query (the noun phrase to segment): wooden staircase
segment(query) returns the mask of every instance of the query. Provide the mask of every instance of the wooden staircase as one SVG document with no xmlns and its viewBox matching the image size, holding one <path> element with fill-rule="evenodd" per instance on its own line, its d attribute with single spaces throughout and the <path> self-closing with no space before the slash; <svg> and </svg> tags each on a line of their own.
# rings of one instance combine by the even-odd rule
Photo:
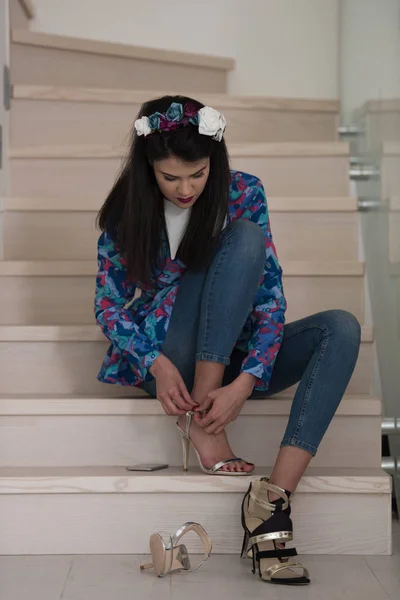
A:
<svg viewBox="0 0 400 600">
<path fill-rule="evenodd" d="M 157 89 L 187 89 L 200 99 L 224 111 L 229 121 L 228 138 L 233 167 L 261 176 L 269 198 L 272 229 L 283 268 L 290 320 L 333 307 L 352 311 L 363 324 L 360 358 L 347 392 L 313 463 L 300 484 L 293 506 L 297 545 L 301 553 L 360 554 L 388 554 L 391 549 L 391 480 L 381 469 L 380 400 L 374 396 L 374 351 L 372 327 L 364 321 L 364 266 L 359 260 L 359 238 L 356 200 L 349 197 L 348 146 L 337 141 L 338 102 L 236 97 L 226 95 L 226 77 L 234 62 L 225 59 L 133 48 L 15 30 L 12 34 L 11 194 L 2 200 L 0 216 L 3 233 L 0 272 L 0 421 L 2 428 L 0 460 L 0 554 L 147 553 L 149 534 L 159 529 L 173 532 L 186 520 L 200 521 L 211 534 L 215 553 L 240 553 L 239 507 L 250 478 L 208 477 L 194 469 L 185 474 L 181 470 L 180 443 L 172 420 L 163 413 L 157 400 L 148 399 L 142 391 L 103 385 L 95 379 L 108 344 L 93 321 L 96 239 L 95 216 L 116 176 L 126 149 L 126 140 L 140 103 L 158 94 Z M 273 399 L 247 402 L 239 419 L 229 427 L 234 448 L 258 465 L 255 477 L 270 473 L 289 414 L 293 389 Z M 126 465 L 152 461 L 170 463 L 171 469 L 150 474 L 128 473 Z"/>
</svg>

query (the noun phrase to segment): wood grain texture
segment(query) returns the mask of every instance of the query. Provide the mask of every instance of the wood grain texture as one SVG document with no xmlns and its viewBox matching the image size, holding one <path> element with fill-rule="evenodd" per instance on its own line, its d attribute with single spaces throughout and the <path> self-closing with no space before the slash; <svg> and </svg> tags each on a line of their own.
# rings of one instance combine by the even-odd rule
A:
<svg viewBox="0 0 400 600">
<path fill-rule="evenodd" d="M 114 145 L 119 144 L 130 136 L 135 118 L 141 107 L 140 103 L 130 104 L 44 100 L 29 100 L 17 98 L 12 100 L 11 123 L 11 147 L 64 145 L 107 144 Z M 248 108 L 243 100 L 228 102 L 221 97 L 221 105 L 217 100 L 205 102 L 223 113 L 228 123 L 225 138 L 229 143 L 250 142 L 327 142 L 337 140 L 337 113 L 325 112 L 313 112 L 309 110 L 296 110 L 290 107 L 290 100 L 287 101 L 287 108 L 282 102 L 282 109 L 265 106 L 253 107 L 250 99 Z M 188 97 L 200 98 L 201 92 L 191 92 Z M 146 100 L 156 96 L 148 91 Z"/>
<path fill-rule="evenodd" d="M 177 95 L 177 90 L 161 90 L 157 91 L 141 90 L 97 88 L 72 88 L 56 86 L 14 85 L 12 93 L 12 98 L 17 99 L 78 102 L 122 104 L 141 104 L 149 100 L 149 94 L 154 98 L 162 94 Z M 340 102 L 336 100 L 325 100 L 302 98 L 284 98 L 242 95 L 238 96 L 222 94 L 212 94 L 204 92 L 197 99 L 204 104 L 222 108 L 263 109 L 271 111 L 304 112 L 324 112 L 337 114 L 340 109 Z M 190 96 L 191 90 L 182 91 L 178 93 Z"/>
<path fill-rule="evenodd" d="M 147 552 L 149 535 L 158 530 L 176 531 L 186 520 L 198 520 L 212 535 L 214 553 L 237 553 L 240 546 L 242 534 L 239 517 L 241 500 L 251 478 L 209 477 L 199 473 L 175 474 L 170 470 L 161 474 L 129 474 L 122 468 L 0 469 L 0 520 L 2 531 L 0 550 L 1 554 L 126 554 Z M 302 554 L 389 554 L 391 546 L 391 513 L 390 478 L 380 470 L 324 469 L 309 469 L 300 484 L 293 502 L 293 518 L 296 525 L 296 545 Z M 268 474 L 268 469 L 261 469 L 257 476 Z M 350 504 L 355 504 L 358 510 L 349 512 Z"/>
<path fill-rule="evenodd" d="M 0 342 L 47 341 L 51 342 L 56 341 L 75 342 L 73 341 L 92 342 L 105 341 L 105 338 L 98 326 L 94 325 L 58 326 L 6 326 L 2 325 L 0 328 Z M 363 325 L 361 329 L 362 342 L 371 343 L 373 340 L 373 328 L 368 325 Z"/>
<path fill-rule="evenodd" d="M 59 394 L 51 395 L 0 395 L 0 416 L 132 416 L 163 416 L 164 412 L 158 400 L 150 398 L 142 389 L 133 387 L 122 392 L 126 397 L 112 397 L 110 390 L 103 390 L 103 395 L 91 396 L 72 396 Z M 246 402 L 241 412 L 241 416 L 289 416 L 293 395 L 289 395 L 285 392 L 270 399 L 260 399 Z M 381 416 L 382 407 L 381 400 L 373 396 L 346 395 L 337 410 L 336 416 Z M 118 386 L 112 386 L 114 390 Z"/>
<path fill-rule="evenodd" d="M 91 197 L 57 197 L 53 198 L 39 197 L 4 197 L 0 199 L 0 212 L 76 212 L 92 212 L 96 213 L 100 209 L 104 199 Z M 268 207 L 270 213 L 291 212 L 357 212 L 357 198 L 353 197 L 280 197 L 268 196 Z M 393 203 L 397 200 L 393 197 L 392 201 Z M 398 205 L 400 211 L 400 199 Z"/>
<path fill-rule="evenodd" d="M 11 261 L 1 264 L 0 276 L 4 277 L 5 285 L 0 286 L 0 325 L 87 325 L 94 324 L 94 315 L 95 267 L 95 263 L 81 261 L 76 263 L 83 268 L 78 269 L 67 261 L 60 261 L 60 269 L 57 273 L 57 263 L 26 263 L 20 263 Z M 332 262 L 331 274 L 329 272 L 329 262 L 323 265 L 293 264 L 288 262 L 283 281 L 286 297 L 288 302 L 287 319 L 293 321 L 325 310 L 336 309 L 345 310 L 355 315 L 362 324 L 364 320 L 364 280 L 361 267 Z M 85 275 L 91 269 L 91 276 Z"/>
<path fill-rule="evenodd" d="M 149 59 L 143 56 L 123 56 L 123 50 L 118 55 L 118 49 L 98 54 L 92 50 L 103 50 L 103 44 L 87 49 L 86 40 L 80 40 L 84 43 L 77 49 L 71 49 L 48 46 L 26 44 L 14 41 L 11 46 L 11 62 L 12 80 L 14 84 L 52 85 L 74 87 L 91 87 L 114 88 L 128 87 L 144 89 L 190 88 L 194 93 L 205 92 L 226 93 L 228 71 L 220 62 L 208 57 L 202 62 L 211 63 L 212 67 L 192 64 L 182 56 L 178 57 L 167 52 L 159 51 L 160 56 Z"/>
<path fill-rule="evenodd" d="M 230 145 L 229 152 L 232 157 L 322 157 L 340 157 L 349 155 L 349 145 L 343 142 L 325 143 L 297 143 L 235 143 Z M 104 158 L 118 158 L 123 157 L 126 150 L 120 145 L 114 146 L 88 144 L 84 145 L 80 145 L 18 147 L 10 151 L 10 158 L 19 159 L 27 158 L 38 159 L 70 159 L 79 158 L 83 159 Z"/>
<path fill-rule="evenodd" d="M 194 67 L 208 67 L 225 71 L 233 70 L 235 66 L 235 61 L 229 58 L 168 50 L 163 50 L 94 40 L 21 30 L 12 30 L 11 39 L 14 44 L 36 47 L 75 51 L 77 52 L 126 58 L 137 58 L 143 60 L 190 65 Z"/>
<path fill-rule="evenodd" d="M 39 261 L 28 260 L 24 261 L 0 261 L 0 276 L 4 277 L 33 276 L 69 276 L 73 277 L 92 276 L 97 274 L 97 263 L 92 260 L 61 261 L 47 260 Z M 336 261 L 327 265 L 326 262 L 318 260 L 312 260 L 308 261 L 288 261 L 283 265 L 284 273 L 289 276 L 363 276 L 365 266 L 363 262 L 357 261 Z"/>
<path fill-rule="evenodd" d="M 28 258 L 32 261 L 45 261 L 49 259 L 61 261 L 89 260 L 97 258 L 97 241 L 100 233 L 96 226 L 97 211 L 82 211 L 83 206 L 77 202 L 71 204 L 68 210 L 5 210 L 0 216 L 3 226 L 3 260 L 22 261 Z M 339 212 L 341 202 L 332 213 L 324 210 L 317 212 L 308 210 L 317 207 L 317 203 L 297 201 L 287 203 L 268 200 L 272 233 L 280 261 L 287 264 L 301 257 L 304 262 L 313 261 L 317 255 L 320 261 L 325 261 L 330 264 L 340 262 L 347 270 L 351 268 L 353 274 L 360 273 L 361 267 L 349 267 L 349 263 L 357 263 L 359 243 L 358 214 L 354 211 Z M 46 208 L 45 200 L 34 205 L 40 208 Z M 53 205 L 61 209 L 61 204 L 54 200 Z M 334 207 L 334 202 L 327 199 L 327 204 Z M 73 211 L 74 205 L 81 209 Z M 318 205 L 323 205 L 322 198 Z M 288 211 L 293 206 L 294 212 Z M 26 204 L 29 208 L 29 198 Z M 51 206 L 52 199 L 47 205 Z"/>
<path fill-rule="evenodd" d="M 80 156 L 68 158 L 12 158 L 10 162 L 11 184 L 12 195 L 22 197 L 32 197 L 52 198 L 69 196 L 105 198 L 121 169 L 123 152 L 115 151 L 115 158 L 84 158 L 85 153 L 79 149 L 75 151 Z M 232 168 L 257 175 L 264 182 L 268 196 L 289 197 L 297 196 L 322 198 L 328 191 L 331 196 L 347 197 L 349 190 L 349 168 L 347 156 L 260 156 L 256 157 L 238 156 L 232 158 Z"/>
<path fill-rule="evenodd" d="M 175 426 L 175 419 L 162 414 L 120 415 L 106 415 L 86 414 L 82 415 L 38 415 L 2 416 L 0 424 L 3 451 L 0 455 L 0 467 L 24 467 L 121 466 L 144 462 L 165 463 L 183 468 L 181 440 Z M 381 416 L 338 414 L 332 421 L 313 461 L 313 467 L 377 468 L 381 462 Z M 258 465 L 273 465 L 288 422 L 287 401 L 285 414 L 263 414 L 255 409 L 258 414 L 252 415 L 246 410 L 227 429 L 231 446 L 235 453 Z M 193 450 L 190 454 L 190 466 L 199 466 Z M 259 400 L 248 400 L 247 405 L 258 404 Z M 71 445 L 71 431 L 75 440 Z M 370 400 L 365 400 L 364 404 L 369 404 Z"/>
<path fill-rule="evenodd" d="M 97 395 L 129 393 L 129 388 L 122 389 L 118 386 L 106 385 L 96 379 L 109 345 L 97 326 L 83 326 L 21 327 L 0 326 L 0 366 L 1 390 L 3 395 L 29 394 L 36 395 L 66 394 L 75 396 L 85 394 Z M 361 345 L 358 362 L 346 393 L 369 395 L 374 393 L 373 386 L 374 360 L 373 345 L 371 341 L 364 341 Z M 373 337 L 371 328 L 362 327 L 363 339 Z M 21 376 L 22 365 L 24 377 Z"/>
<path fill-rule="evenodd" d="M 195 494 L 188 492 L 153 494 L 124 494 L 122 480 L 117 493 L 86 493 L 86 487 L 76 480 L 66 487 L 67 494 L 51 494 L 52 484 L 50 479 L 43 487 L 44 494 L 22 495 L 4 495 L 0 497 L 0 521 L 3 534 L 0 543 L 0 554 L 125 554 L 148 553 L 149 536 L 155 531 L 164 530 L 174 532 L 186 521 L 196 519 L 212 534 L 213 551 L 218 554 L 238 554 L 243 534 L 239 518 L 241 502 L 244 490 L 227 494 Z M 369 494 L 337 493 L 337 487 L 332 485 L 333 492 L 320 494 L 297 492 L 293 505 L 293 518 L 296 525 L 296 546 L 301 554 L 389 554 L 391 533 L 390 494 Z M 357 504 L 357 510 L 349 513 L 349 504 Z M 69 493 L 75 490 L 83 493 Z"/>
<path fill-rule="evenodd" d="M 229 493 L 245 493 L 251 481 L 261 477 L 264 472 L 264 467 L 259 467 L 250 477 L 207 476 L 198 469 L 192 469 L 185 473 L 182 469 L 175 467 L 149 473 L 130 473 L 122 466 L 84 467 L 31 467 L 27 468 L 1 467 L 0 472 L 0 495 L 19 494 L 55 494 L 108 493 L 131 494 L 188 493 L 224 494 Z M 298 486 L 297 493 L 329 494 L 333 493 L 368 494 L 375 495 L 390 494 L 392 490 L 392 478 L 378 467 L 369 469 L 352 468 L 325 468 L 309 467 Z"/>
</svg>

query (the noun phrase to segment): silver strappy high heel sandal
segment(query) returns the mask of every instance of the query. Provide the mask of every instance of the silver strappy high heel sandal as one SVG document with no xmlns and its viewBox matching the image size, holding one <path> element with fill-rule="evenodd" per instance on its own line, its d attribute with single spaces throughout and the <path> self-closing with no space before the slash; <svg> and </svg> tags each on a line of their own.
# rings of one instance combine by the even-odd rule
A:
<svg viewBox="0 0 400 600">
<path fill-rule="evenodd" d="M 190 428 L 192 423 L 192 419 L 194 415 L 194 411 L 188 411 L 186 414 L 186 429 L 184 432 L 180 427 L 177 420 L 177 428 L 182 437 L 183 459 L 183 467 L 184 471 L 188 471 L 188 469 L 190 448 L 191 444 L 197 457 L 200 468 L 203 472 L 209 475 L 216 475 L 214 474 L 232 476 L 249 476 L 254 472 L 236 471 L 225 471 L 221 470 L 224 465 L 234 462 L 245 462 L 251 465 L 253 464 L 241 458 L 235 457 L 224 461 L 220 461 L 210 468 L 207 468 L 202 464 L 200 456 L 193 444 L 190 438 Z"/>
<path fill-rule="evenodd" d="M 210 556 L 212 548 L 212 544 L 210 538 L 205 530 L 200 524 L 193 522 L 186 522 L 172 537 L 168 534 L 164 532 L 153 533 L 150 538 L 150 549 L 153 562 L 139 566 L 141 571 L 148 569 L 154 568 L 158 577 L 163 577 L 175 571 L 194 571 L 199 569 Z M 204 557 L 196 567 L 192 568 L 191 565 L 188 551 L 185 545 L 179 543 L 182 537 L 191 531 L 195 532 L 200 538 L 203 544 Z"/>
</svg>

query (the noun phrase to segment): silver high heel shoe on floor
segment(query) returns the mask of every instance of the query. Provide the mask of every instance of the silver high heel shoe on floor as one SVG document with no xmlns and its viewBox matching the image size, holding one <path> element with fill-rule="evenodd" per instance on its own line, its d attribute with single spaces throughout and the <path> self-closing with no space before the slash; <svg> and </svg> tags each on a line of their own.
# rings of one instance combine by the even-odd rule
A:
<svg viewBox="0 0 400 600">
<path fill-rule="evenodd" d="M 220 461 L 210 468 L 207 468 L 202 464 L 200 456 L 193 444 L 190 438 L 190 429 L 195 411 L 188 411 L 186 414 L 186 430 L 184 431 L 180 428 L 178 420 L 177 423 L 177 428 L 182 437 L 183 457 L 183 467 L 184 471 L 188 471 L 190 447 L 192 445 L 197 457 L 200 468 L 203 472 L 209 475 L 216 475 L 214 474 L 230 476 L 250 476 L 254 471 L 247 472 L 243 471 L 221 471 L 222 467 L 233 462 L 244 462 L 251 465 L 253 464 L 241 458 L 235 457 L 224 461 Z"/>
<path fill-rule="evenodd" d="M 194 571 L 199 569 L 202 565 L 210 556 L 212 548 L 212 544 L 210 538 L 205 530 L 200 524 L 193 522 L 186 522 L 172 537 L 164 532 L 153 533 L 150 538 L 150 549 L 153 562 L 139 566 L 141 571 L 148 569 L 154 568 L 158 577 L 163 577 L 175 571 Z M 179 543 L 182 537 L 191 531 L 199 536 L 203 544 L 203 548 L 204 556 L 198 566 L 192 568 L 187 547 L 183 544 Z"/>
</svg>

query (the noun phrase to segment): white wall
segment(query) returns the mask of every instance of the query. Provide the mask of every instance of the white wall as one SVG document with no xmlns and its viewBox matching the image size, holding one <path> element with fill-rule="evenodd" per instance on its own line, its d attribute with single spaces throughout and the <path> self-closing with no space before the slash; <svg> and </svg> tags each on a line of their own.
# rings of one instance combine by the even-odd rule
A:
<svg viewBox="0 0 400 600">
<path fill-rule="evenodd" d="M 346 122 L 350 122 L 352 112 L 366 101 L 372 99 L 385 99 L 400 98 L 400 0 L 342 0 L 341 67 L 341 79 L 340 83 L 343 117 Z"/>
<path fill-rule="evenodd" d="M 153 47 L 233 57 L 237 60 L 237 68 L 230 80 L 230 92 L 254 95 L 261 94 L 288 97 L 336 98 L 338 94 L 338 0 L 48 0 L 34 0 L 38 15 L 32 26 L 32 30 Z"/>
</svg>

